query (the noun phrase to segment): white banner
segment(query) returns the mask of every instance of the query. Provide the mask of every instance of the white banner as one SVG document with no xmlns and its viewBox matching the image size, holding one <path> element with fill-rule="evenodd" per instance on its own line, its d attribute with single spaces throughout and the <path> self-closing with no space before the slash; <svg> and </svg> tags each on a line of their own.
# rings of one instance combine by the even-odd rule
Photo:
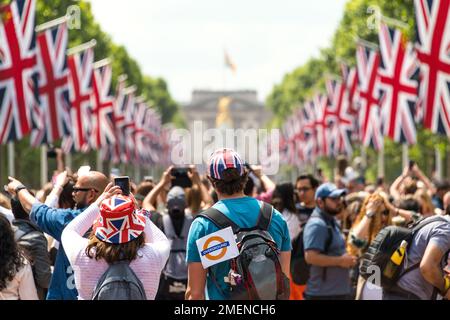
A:
<svg viewBox="0 0 450 320">
<path fill-rule="evenodd" d="M 234 235 L 231 226 L 213 233 L 201 238 L 196 241 L 197 246 L 200 256 L 202 264 L 205 269 L 216 264 L 229 260 L 239 255 L 239 253 Z"/>
</svg>

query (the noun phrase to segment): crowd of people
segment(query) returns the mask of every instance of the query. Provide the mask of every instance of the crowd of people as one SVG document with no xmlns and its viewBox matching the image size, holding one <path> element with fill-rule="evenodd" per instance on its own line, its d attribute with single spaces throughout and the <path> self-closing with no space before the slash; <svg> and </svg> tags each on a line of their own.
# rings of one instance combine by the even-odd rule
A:
<svg viewBox="0 0 450 320">
<path fill-rule="evenodd" d="M 198 247 L 198 240 L 221 230 L 221 224 L 215 220 L 222 219 L 235 230 L 250 232 L 261 225 L 270 248 L 277 253 L 275 265 L 278 286 L 284 288 L 273 297 L 294 300 L 411 300 L 449 299 L 450 285 L 450 183 L 446 181 L 432 181 L 412 161 L 389 187 L 380 178 L 375 185 L 365 182 L 364 168 L 358 162 L 350 166 L 345 159 L 339 159 L 333 182 L 321 176 L 302 172 L 294 182 L 276 182 L 263 173 L 261 167 L 247 165 L 237 153 L 229 149 L 221 149 L 213 153 L 204 176 L 192 165 L 187 168 L 188 186 L 174 183 L 173 167 L 166 168 L 158 182 L 149 177 L 136 184 L 131 182 L 129 194 L 113 183 L 115 177 L 85 168 L 74 173 L 59 166 L 51 182 L 40 190 L 32 190 L 12 176 L 0 197 L 0 299 L 44 300 L 107 299 L 121 291 L 110 282 L 118 273 L 125 275 L 133 285 L 132 298 L 153 300 L 216 299 L 235 299 L 237 288 L 236 260 L 232 259 L 205 267 L 202 261 L 202 249 Z M 405 266 L 394 286 L 386 288 L 363 277 L 360 272 L 361 263 L 372 250 L 381 231 L 393 226 L 407 228 L 429 220 L 414 233 L 405 258 Z M 263 284 L 256 283 L 250 296 L 261 295 Z"/>
</svg>

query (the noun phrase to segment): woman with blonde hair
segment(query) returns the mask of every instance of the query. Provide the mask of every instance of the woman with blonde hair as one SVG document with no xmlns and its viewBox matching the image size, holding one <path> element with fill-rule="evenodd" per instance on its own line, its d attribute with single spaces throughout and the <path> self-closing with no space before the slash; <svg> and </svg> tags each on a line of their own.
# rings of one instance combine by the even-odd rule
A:
<svg viewBox="0 0 450 320">
<path fill-rule="evenodd" d="M 354 222 L 349 234 L 347 246 L 347 250 L 349 254 L 355 255 L 361 258 L 380 230 L 392 223 L 392 213 L 386 204 L 385 198 L 379 193 L 374 193 L 365 199 L 359 213 Z M 374 286 L 366 286 L 364 279 L 360 276 L 357 277 L 356 294 L 356 299 L 361 300 L 369 299 L 372 300 L 382 300 L 382 292 L 381 288 Z"/>
<path fill-rule="evenodd" d="M 62 242 L 71 265 L 75 271 L 75 284 L 79 294 L 79 299 L 93 299 L 98 282 L 109 266 L 118 263 L 127 263 L 136 276 L 140 281 L 145 292 L 145 298 L 151 300 L 155 298 L 158 288 L 161 272 L 165 265 L 170 252 L 170 244 L 167 238 L 137 207 L 137 203 L 132 194 L 128 196 L 123 195 L 119 186 L 113 186 L 111 182 L 105 189 L 104 193 L 89 207 L 68 224 L 62 234 Z M 83 236 L 91 226 L 93 231 L 87 240 Z"/>
<path fill-rule="evenodd" d="M 420 206 L 420 210 L 423 217 L 427 217 L 431 216 L 435 214 L 435 208 L 432 202 L 432 199 L 429 194 L 428 191 L 423 188 L 419 188 L 415 193 L 414 195 L 414 199 L 419 202 Z"/>
</svg>

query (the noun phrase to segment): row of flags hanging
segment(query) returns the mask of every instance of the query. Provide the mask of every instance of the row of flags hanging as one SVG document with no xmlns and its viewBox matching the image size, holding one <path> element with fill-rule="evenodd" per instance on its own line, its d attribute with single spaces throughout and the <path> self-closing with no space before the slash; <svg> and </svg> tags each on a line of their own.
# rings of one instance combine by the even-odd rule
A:
<svg viewBox="0 0 450 320">
<path fill-rule="evenodd" d="M 356 50 L 356 67 L 352 68 L 341 62 L 342 73 L 340 79 L 327 79 L 326 84 L 326 94 L 319 94 L 299 108 L 288 118 L 282 129 L 281 158 L 283 162 L 294 165 L 314 162 L 320 156 L 329 157 L 344 154 L 350 156 L 352 152 L 352 142 L 359 141 L 364 147 L 372 147 L 377 151 L 382 149 L 384 137 L 388 137 L 394 141 L 411 145 L 417 142 L 417 123 L 435 133 L 444 134 L 450 137 L 450 0 L 414 0 L 416 21 L 417 37 L 414 45 L 406 41 L 401 31 L 379 22 L 379 47 L 375 47 L 364 41 L 359 41 Z"/>
<path fill-rule="evenodd" d="M 142 97 L 137 97 L 135 86 L 126 87 L 126 76 L 121 76 L 114 95 L 111 87 L 112 71 L 110 59 L 94 62 L 94 41 L 68 50 L 68 28 L 66 18 L 61 18 L 35 28 L 36 0 L 15 0 L 0 9 L 0 144 L 19 140 L 30 134 L 32 146 L 36 147 L 45 144 L 52 144 L 61 139 L 63 149 L 66 153 L 99 150 L 104 160 L 110 160 L 114 163 L 155 164 L 164 164 L 168 161 L 170 129 L 162 125 L 161 118 L 154 108 L 149 107 Z"/>
</svg>

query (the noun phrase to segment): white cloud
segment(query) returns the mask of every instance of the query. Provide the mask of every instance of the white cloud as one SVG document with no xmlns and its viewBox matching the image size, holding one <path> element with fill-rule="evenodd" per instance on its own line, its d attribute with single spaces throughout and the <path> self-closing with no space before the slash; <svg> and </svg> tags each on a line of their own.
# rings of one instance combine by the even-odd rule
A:
<svg viewBox="0 0 450 320">
<path fill-rule="evenodd" d="M 110 34 L 115 42 L 125 45 L 131 56 L 137 60 L 146 74 L 165 78 L 175 99 L 179 101 L 189 101 L 192 89 L 199 88 L 222 89 L 225 83 L 227 89 L 235 88 L 256 89 L 261 100 L 265 99 L 274 85 L 281 80 L 285 73 L 304 63 L 310 57 L 318 54 L 320 48 L 328 45 L 342 15 L 346 0 L 280 0 L 276 1 L 260 0 L 229 0 L 225 1 L 209 0 L 132 0 L 124 1 L 112 0 L 91 0 L 94 16 L 106 32 Z M 223 50 L 225 46 L 238 70 L 236 77 L 224 70 Z"/>
</svg>

